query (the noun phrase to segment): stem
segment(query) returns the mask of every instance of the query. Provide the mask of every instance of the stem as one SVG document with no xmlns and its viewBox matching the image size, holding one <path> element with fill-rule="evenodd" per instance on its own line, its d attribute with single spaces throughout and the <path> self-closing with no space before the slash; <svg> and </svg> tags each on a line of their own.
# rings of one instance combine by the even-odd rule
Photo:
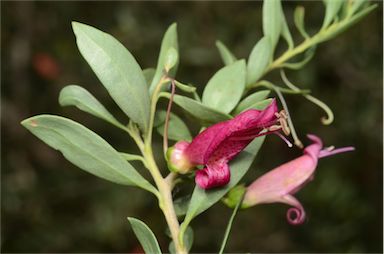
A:
<svg viewBox="0 0 384 254">
<path fill-rule="evenodd" d="M 171 233 L 172 239 L 175 245 L 176 252 L 179 254 L 185 254 L 188 252 L 183 245 L 183 242 L 179 240 L 180 225 L 176 215 L 173 203 L 172 195 L 173 181 L 169 180 L 176 176 L 172 176 L 169 178 L 163 178 L 157 165 L 154 158 L 152 148 L 152 137 L 154 120 L 156 109 L 157 102 L 160 94 L 162 85 L 171 80 L 164 74 L 159 81 L 152 95 L 151 102 L 151 111 L 150 117 L 149 128 L 147 134 L 144 138 L 144 148 L 142 151 L 143 156 L 146 162 L 146 165 L 158 189 L 159 193 L 158 198 L 159 202 L 159 206 L 163 213 Z"/>
<path fill-rule="evenodd" d="M 162 210 L 171 233 L 172 239 L 175 245 L 176 252 L 179 254 L 184 254 L 188 253 L 183 244 L 179 239 L 180 226 L 176 215 L 173 203 L 172 194 L 172 183 L 170 183 L 169 179 L 165 179 L 162 177 L 154 159 L 152 150 L 150 146 L 146 146 L 145 149 L 144 157 L 147 162 L 148 169 L 150 172 L 155 182 L 160 194 L 159 197 L 159 206 L 161 210 Z"/>
<path fill-rule="evenodd" d="M 168 149 L 168 132 L 170 117 L 171 110 L 173 99 L 175 92 L 175 83 L 172 79 L 171 83 L 172 87 L 171 94 L 168 105 L 166 113 L 166 117 L 164 126 L 163 141 L 163 148 L 164 158 L 166 158 L 166 154 Z"/>
<path fill-rule="evenodd" d="M 165 75 L 163 75 L 159 81 L 152 95 L 151 102 L 150 115 L 150 119 L 148 131 L 146 136 L 145 137 L 145 145 L 151 145 L 152 141 L 152 137 L 154 120 L 156 109 L 156 107 L 159 96 L 160 91 L 163 84 L 169 81 L 168 77 Z"/>
</svg>

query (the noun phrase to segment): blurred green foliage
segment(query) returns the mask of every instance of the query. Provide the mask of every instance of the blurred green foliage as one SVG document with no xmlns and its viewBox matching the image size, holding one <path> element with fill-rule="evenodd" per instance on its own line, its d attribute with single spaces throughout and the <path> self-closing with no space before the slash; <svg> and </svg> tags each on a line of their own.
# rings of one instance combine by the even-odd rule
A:
<svg viewBox="0 0 384 254">
<path fill-rule="evenodd" d="M 34 114 L 49 113 L 64 115 L 83 123 L 101 135 L 122 151 L 135 151 L 133 144 L 123 132 L 74 108 L 60 108 L 56 99 L 61 88 L 72 83 L 82 85 L 106 105 L 118 117 L 124 120 L 123 115 L 109 97 L 78 51 L 70 23 L 74 20 L 90 24 L 114 35 L 130 50 L 143 68 L 155 67 L 163 31 L 173 22 L 177 22 L 181 55 L 177 78 L 183 82 L 196 84 L 201 95 L 202 86 L 222 64 L 214 42 L 219 38 L 239 57 L 247 57 L 255 42 L 262 36 L 261 19 L 261 2 L 246 2 L 2 2 L 1 29 L 2 134 L 1 235 L 1 252 L 137 252 L 141 250 L 127 221 L 126 216 L 137 217 L 146 222 L 154 231 L 163 250 L 167 250 L 168 240 L 164 233 L 165 224 L 154 198 L 140 190 L 113 184 L 96 178 L 79 170 L 68 162 L 57 152 L 48 147 L 21 127 L 20 121 Z M 285 221 L 286 206 L 278 204 L 261 206 L 238 212 L 226 252 L 382 252 L 383 240 L 382 101 L 382 2 L 379 8 L 359 23 L 341 35 L 319 47 L 313 60 L 303 70 L 286 73 L 296 85 L 310 90 L 334 109 L 336 120 L 330 127 L 320 125 L 321 111 L 299 96 L 287 96 L 293 120 L 301 137 L 308 133 L 320 134 L 326 144 L 338 146 L 353 145 L 357 148 L 355 152 L 321 160 L 314 180 L 298 194 L 308 214 L 308 222 L 295 228 Z M 231 211 L 219 203 L 192 223 L 195 233 L 193 252 L 217 252 Z M 257 176 L 298 154 L 295 149 L 289 150 L 274 137 L 269 137 L 245 180 L 249 182 Z M 298 3 L 306 6 L 306 29 L 312 33 L 321 27 L 324 10 L 321 2 L 290 2 L 283 2 L 288 22 L 293 31 L 293 10 Z M 277 72 L 268 76 L 278 84 L 282 85 Z M 161 158 L 161 138 L 155 141 Z M 300 39 L 299 32 L 293 32 L 297 43 Z M 285 49 L 282 42 L 278 49 Z"/>
</svg>

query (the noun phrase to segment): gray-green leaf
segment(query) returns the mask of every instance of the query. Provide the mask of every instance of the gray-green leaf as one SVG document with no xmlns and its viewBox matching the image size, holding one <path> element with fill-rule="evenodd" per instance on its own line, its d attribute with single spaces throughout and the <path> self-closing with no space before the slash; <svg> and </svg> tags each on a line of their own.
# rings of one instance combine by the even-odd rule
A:
<svg viewBox="0 0 384 254">
<path fill-rule="evenodd" d="M 146 81 L 146 83 L 148 88 L 148 90 L 150 86 L 155 74 L 156 70 L 153 68 L 147 68 L 143 70 L 143 74 Z"/>
<path fill-rule="evenodd" d="M 188 128 L 182 119 L 181 119 L 175 114 L 171 113 L 170 116 L 169 124 L 168 129 L 168 139 L 177 141 L 184 140 L 188 141 L 192 140 L 192 137 Z M 156 112 L 154 124 L 158 133 L 163 136 L 165 124 L 166 112 L 165 110 L 158 110 L 160 111 Z"/>
<path fill-rule="evenodd" d="M 177 24 L 173 23 L 167 30 L 164 35 L 162 42 L 156 70 L 154 77 L 150 86 L 150 94 L 153 92 L 156 86 L 160 80 L 164 72 L 165 68 L 167 54 L 169 53 L 170 48 L 173 48 L 178 55 L 178 43 L 177 28 Z M 178 57 L 177 55 L 177 59 L 174 65 L 171 69 L 167 75 L 173 78 L 177 70 L 178 64 Z"/>
<path fill-rule="evenodd" d="M 120 128 L 124 128 L 102 104 L 91 94 L 85 89 L 79 86 L 75 85 L 68 85 L 61 90 L 59 97 L 59 102 L 61 106 L 75 106 L 81 110 L 91 114 L 108 122 Z"/>
<path fill-rule="evenodd" d="M 302 36 L 307 39 L 309 36 L 305 29 L 304 24 L 304 20 L 305 10 L 303 6 L 297 6 L 294 12 L 294 22 L 296 26 L 296 27 Z"/>
<path fill-rule="evenodd" d="M 326 9 L 325 11 L 325 15 L 322 27 L 323 28 L 327 27 L 334 19 L 337 15 L 343 4 L 345 0 L 323 0 Z"/>
<path fill-rule="evenodd" d="M 257 107 L 262 107 L 263 104 L 266 103 L 270 102 L 270 99 L 265 100 L 270 93 L 270 91 L 268 90 L 264 90 L 253 93 L 241 101 L 238 106 L 237 106 L 233 112 L 233 115 L 236 115 L 244 111 L 252 108 L 257 109 L 263 109 L 261 108 L 255 108 L 255 105 L 259 106 Z"/>
<path fill-rule="evenodd" d="M 110 35 L 90 26 L 76 22 L 72 22 L 73 29 L 76 36 L 78 47 L 81 53 L 97 76 L 108 91 L 111 96 L 119 106 L 133 122 L 137 123 L 142 130 L 146 133 L 149 123 L 149 95 L 144 77 L 141 68 L 128 50 L 118 41 Z"/>
<path fill-rule="evenodd" d="M 190 251 L 191 248 L 193 243 L 194 237 L 193 229 L 191 227 L 187 227 L 187 228 L 184 235 L 183 243 L 187 251 Z M 172 254 L 177 254 L 173 240 L 169 245 L 169 252 Z"/>
<path fill-rule="evenodd" d="M 224 67 L 214 74 L 212 78 L 208 82 L 204 90 L 202 98 L 202 103 L 207 106 L 215 109 L 221 112 L 226 113 L 230 113 L 240 100 L 242 95 L 245 88 L 246 69 L 246 65 L 244 60 L 239 60 L 232 64 Z"/>
<path fill-rule="evenodd" d="M 347 29 L 367 15 L 375 9 L 375 8 L 379 5 L 375 4 L 367 7 L 363 9 L 359 12 L 354 15 L 347 20 L 344 20 L 338 24 L 339 25 L 327 33 L 323 36 L 319 38 L 319 43 L 333 38 Z"/>
<path fill-rule="evenodd" d="M 261 77 L 268 66 L 270 62 L 271 57 L 272 53 L 271 42 L 269 36 L 265 36 L 259 40 L 254 47 L 251 52 L 248 60 L 247 67 L 247 83 L 246 81 L 247 86 L 249 86 L 253 84 Z"/>
<path fill-rule="evenodd" d="M 367 2 L 367 0 L 354 0 L 351 7 L 350 12 L 350 14 L 353 14 L 360 9 L 363 4 Z"/>
<path fill-rule="evenodd" d="M 135 234 L 143 248 L 146 254 L 160 254 L 162 253 L 156 238 L 154 234 L 148 226 L 143 222 L 137 219 L 132 217 L 128 217 L 127 219 L 128 219 Z"/>
<path fill-rule="evenodd" d="M 272 56 L 281 33 L 283 21 L 282 23 L 282 10 L 281 1 L 279 0 L 265 0 L 263 3 L 263 14 L 262 12 L 263 31 L 264 35 L 268 35 L 270 38 L 271 42 L 271 46 Z"/>
<path fill-rule="evenodd" d="M 290 32 L 287 21 L 286 20 L 284 12 L 282 6 L 281 8 L 282 26 L 281 34 L 283 38 L 284 38 L 287 43 L 289 49 L 292 49 L 294 46 L 294 44 L 291 33 Z"/>
<path fill-rule="evenodd" d="M 310 48 L 304 53 L 304 56 L 302 60 L 298 62 L 292 63 L 288 62 L 281 65 L 285 68 L 297 70 L 302 68 L 303 67 L 312 59 L 314 55 L 316 50 L 316 46 L 314 46 Z"/>
<path fill-rule="evenodd" d="M 210 125 L 219 122 L 231 119 L 232 117 L 228 114 L 223 113 L 211 108 L 204 105 L 197 101 L 187 97 L 178 95 L 174 95 L 174 103 L 181 107 L 182 108 L 190 114 L 202 122 L 202 124 L 206 125 Z M 164 94 L 164 98 L 165 97 L 169 98 L 171 96 L 168 94 Z"/>
<path fill-rule="evenodd" d="M 197 186 L 195 187 L 188 209 L 185 219 L 181 226 L 181 236 L 192 220 L 194 218 L 198 215 L 203 212 L 217 202 L 232 188 L 236 185 L 245 174 L 248 170 L 256 156 L 265 138 L 266 137 L 258 137 L 254 141 L 230 163 L 231 177 L 230 182 L 226 185 L 220 188 L 213 189 L 209 190 L 204 190 Z"/>
<path fill-rule="evenodd" d="M 221 41 L 217 40 L 216 43 L 216 45 L 219 51 L 221 58 L 225 65 L 229 65 L 233 63 L 237 60 L 235 56 L 233 54 Z"/>
<path fill-rule="evenodd" d="M 109 144 L 105 140 L 95 133 L 82 125 L 69 119 L 63 117 L 52 115 L 39 115 L 27 119 L 21 122 L 21 124 L 49 146 L 61 152 L 65 158 L 80 168 L 90 173 L 102 178 L 119 184 L 128 185 L 136 185 L 153 193 L 157 193 L 156 189 L 146 180 Z"/>
</svg>

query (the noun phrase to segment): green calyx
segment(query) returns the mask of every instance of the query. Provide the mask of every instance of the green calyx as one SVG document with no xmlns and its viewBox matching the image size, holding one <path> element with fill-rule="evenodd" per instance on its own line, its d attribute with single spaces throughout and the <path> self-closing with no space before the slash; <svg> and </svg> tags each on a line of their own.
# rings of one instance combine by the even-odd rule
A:
<svg viewBox="0 0 384 254">
<path fill-rule="evenodd" d="M 229 207 L 232 208 L 236 207 L 236 206 L 243 197 L 245 192 L 246 192 L 246 187 L 243 185 L 238 185 L 233 188 L 228 192 L 227 196 L 222 199 L 222 202 Z M 241 208 L 247 208 L 247 206 L 243 204 L 241 204 Z"/>
</svg>

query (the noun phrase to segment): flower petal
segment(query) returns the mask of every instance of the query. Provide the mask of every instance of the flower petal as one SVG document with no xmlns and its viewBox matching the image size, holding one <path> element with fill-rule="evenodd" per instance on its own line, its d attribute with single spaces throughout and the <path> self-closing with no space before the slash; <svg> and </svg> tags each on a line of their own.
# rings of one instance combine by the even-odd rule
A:
<svg viewBox="0 0 384 254">
<path fill-rule="evenodd" d="M 281 198 L 280 202 L 293 206 L 287 210 L 287 214 L 286 214 L 288 222 L 293 225 L 297 225 L 301 224 L 305 221 L 306 215 L 305 211 L 302 205 L 301 204 L 294 196 L 290 195 L 286 195 Z"/>
<path fill-rule="evenodd" d="M 216 187 L 225 185 L 229 182 L 230 178 L 230 172 L 229 167 L 227 163 L 227 161 L 222 160 L 220 161 L 214 161 L 210 163 L 208 163 L 204 169 L 200 170 L 199 169 L 196 173 L 195 181 L 197 185 L 203 189 L 208 189 Z"/>
<path fill-rule="evenodd" d="M 206 164 L 212 157 L 221 158 L 231 159 L 244 149 L 254 138 L 258 136 L 263 129 L 272 125 L 276 122 L 277 118 L 275 114 L 278 110 L 276 100 L 273 100 L 269 106 L 264 110 L 248 110 L 238 115 L 233 119 L 213 125 L 196 136 L 190 145 L 185 151 L 190 161 L 196 164 Z"/>
</svg>

